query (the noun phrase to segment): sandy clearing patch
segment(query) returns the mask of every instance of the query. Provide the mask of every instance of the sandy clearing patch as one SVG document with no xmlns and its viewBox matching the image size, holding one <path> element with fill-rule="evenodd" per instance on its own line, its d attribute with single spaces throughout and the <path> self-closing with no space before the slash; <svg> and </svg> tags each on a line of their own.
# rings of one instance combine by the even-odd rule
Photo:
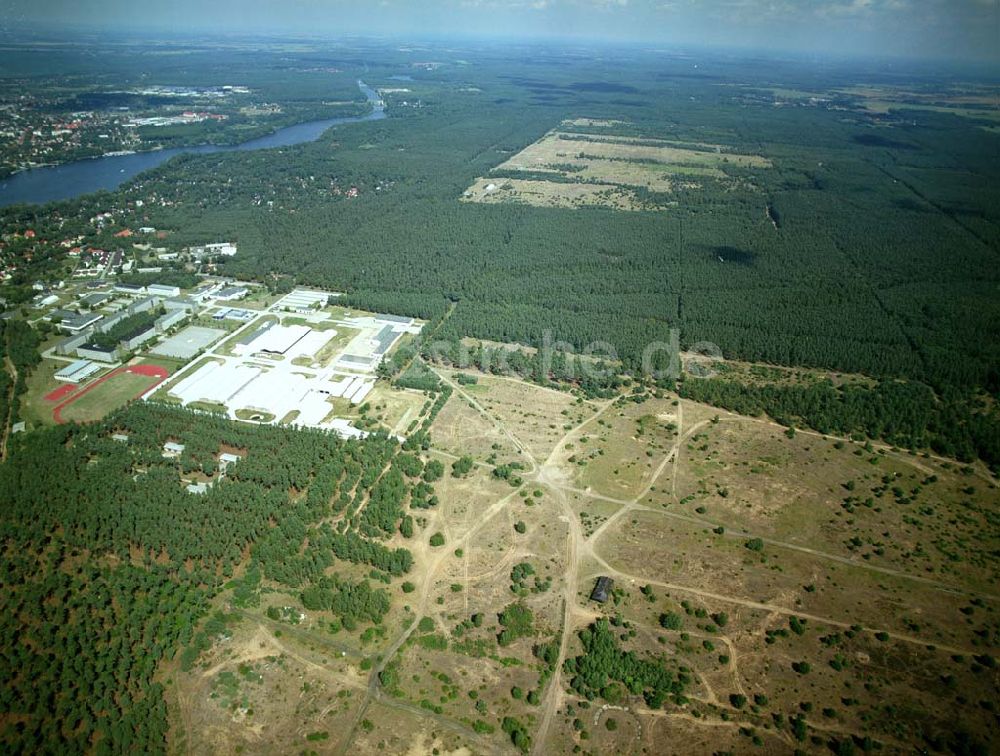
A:
<svg viewBox="0 0 1000 756">
<path fill-rule="evenodd" d="M 482 203 L 495 203 L 512 202 L 542 207 L 576 208 L 596 206 L 603 206 L 626 211 L 640 209 L 638 199 L 632 191 L 610 184 L 586 184 L 564 183 L 517 179 L 496 179 L 480 178 L 463 194 L 463 200 Z M 494 189 L 488 190 L 491 185 Z"/>
<path fill-rule="evenodd" d="M 742 167 L 771 167 L 771 161 L 760 156 L 722 152 L 718 145 L 710 145 L 709 151 L 673 146 L 677 143 L 663 141 L 656 144 L 650 144 L 657 141 L 630 137 L 595 136 L 552 131 L 499 166 L 500 170 L 533 170 L 537 167 L 582 154 L 605 160 L 646 160 L 664 164 L 699 165 L 717 166 L 721 164 L 730 164 Z"/>
</svg>

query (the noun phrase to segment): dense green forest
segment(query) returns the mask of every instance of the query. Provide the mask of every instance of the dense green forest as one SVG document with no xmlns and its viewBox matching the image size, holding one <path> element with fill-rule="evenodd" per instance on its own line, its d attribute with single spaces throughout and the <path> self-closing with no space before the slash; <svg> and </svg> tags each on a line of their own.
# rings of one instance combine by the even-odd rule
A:
<svg viewBox="0 0 1000 756">
<path fill-rule="evenodd" d="M 921 110 L 875 118 L 862 111 L 802 106 L 777 109 L 746 96 L 756 86 L 778 82 L 829 89 L 877 73 L 760 64 L 751 76 L 728 61 L 705 61 L 694 75 L 685 60 L 623 52 L 613 63 L 566 65 L 557 53 L 528 54 L 517 61 L 487 49 L 472 66 L 444 65 L 432 71 L 412 71 L 407 85 L 423 108 L 389 107 L 389 120 L 333 129 L 316 143 L 251 153 L 182 156 L 136 181 L 119 196 L 160 200 L 142 212 L 145 221 L 173 231 L 175 241 L 236 238 L 242 252 L 224 265 L 228 273 L 261 278 L 274 271 L 348 292 L 350 303 L 432 318 L 457 301 L 441 337 L 471 336 L 538 346 L 546 332 L 578 349 L 597 340 L 610 343 L 628 370 L 640 369 L 644 348 L 679 329 L 682 347 L 708 340 L 733 357 L 920 380 L 934 387 L 1000 388 L 1000 306 L 995 295 L 1000 227 L 1000 136 L 973 120 Z M 624 118 L 628 134 L 694 143 L 709 142 L 771 159 L 772 169 L 724 168 L 731 181 L 677 187 L 664 210 L 628 213 L 596 208 L 577 211 L 457 202 L 466 186 L 567 118 L 579 116 Z M 396 52 L 365 60 L 374 85 L 407 65 Z M 35 213 L 32 209 L 7 209 L 7 224 Z M 347 199 L 330 188 L 356 186 L 361 196 Z M 334 57 L 328 64 L 357 65 Z"/>
<path fill-rule="evenodd" d="M 389 605 L 388 592 L 376 583 L 326 570 L 340 562 L 401 576 L 413 565 L 410 552 L 381 542 L 400 526 L 410 491 L 421 468 L 400 461 L 398 441 L 377 434 L 362 441 L 344 441 L 329 433 L 249 425 L 160 405 L 139 403 L 91 426 L 68 425 L 14 436 L 12 458 L 0 466 L 2 567 L 0 602 L 2 724 L 0 741 L 9 752 L 164 752 L 167 722 L 162 685 L 153 678 L 159 664 L 184 648 L 183 663 L 189 666 L 225 627 L 218 619 L 200 624 L 213 596 L 226 584 L 235 589 L 236 604 L 257 604 L 263 580 L 300 593 L 308 608 L 332 611 L 347 628 L 381 621 Z M 203 496 L 187 492 L 181 476 L 204 475 L 214 484 Z M 243 456 L 221 476 L 216 459 L 223 448 Z M 162 445 L 169 440 L 185 445 L 179 458 L 164 458 Z"/>
<path fill-rule="evenodd" d="M 914 114 L 917 124 L 897 123 L 901 147 L 858 144 L 873 127 L 861 114 L 848 119 L 820 108 L 737 107 L 730 89 L 683 77 L 668 64 L 601 72 L 604 78 L 629 75 L 634 91 L 625 94 L 575 90 L 565 77 L 580 78 L 590 72 L 545 67 L 546 99 L 488 67 L 420 75 L 427 106 L 417 112 L 397 108 L 385 122 L 337 129 L 314 145 L 304 145 L 276 160 L 271 154 L 180 159 L 142 182 L 141 187 L 180 203 L 153 216 L 165 227 L 222 229 L 240 239 L 242 254 L 226 265 L 234 274 L 256 276 L 274 270 L 347 291 L 359 305 L 433 317 L 451 300 L 458 303 L 441 336 L 470 336 L 540 345 L 544 331 L 579 348 L 599 339 L 611 343 L 628 368 L 637 369 L 645 346 L 679 328 L 683 346 L 710 340 L 732 357 L 920 379 L 932 385 L 996 387 L 1000 316 L 996 300 L 997 210 L 997 136 L 961 119 L 929 113 Z M 468 184 L 569 116 L 628 116 L 636 133 L 663 138 L 715 142 L 772 159 L 773 169 L 726 169 L 745 184 L 739 191 L 711 182 L 670 195 L 676 205 L 656 212 L 622 213 L 601 209 L 571 211 L 514 205 L 486 206 L 455 201 Z M 359 186 L 362 196 L 349 202 L 329 195 L 330 182 Z M 474 78 L 479 94 L 457 92 L 457 78 Z M 979 191 L 961 196 L 958 172 Z"/>
<path fill-rule="evenodd" d="M 26 388 L 26 381 L 30 372 L 40 361 L 38 350 L 40 339 L 36 331 L 24 322 L 13 320 L 0 320 L 0 438 L 4 437 L 14 423 L 18 422 L 21 396 Z"/>
<path fill-rule="evenodd" d="M 306 53 L 287 65 L 311 70 L 324 65 L 355 72 L 381 87 L 402 70 L 419 109 L 389 99 L 387 120 L 333 128 L 315 143 L 246 153 L 180 156 L 114 192 L 47 207 L 15 207 L 2 210 L 3 228 L 35 227 L 51 239 L 80 230 L 97 244 L 114 245 L 110 227 L 95 234 L 85 218 L 107 207 L 123 207 L 120 225 L 143 222 L 167 230 L 169 248 L 219 239 L 237 240 L 241 253 L 221 263 L 222 272 L 274 282 L 276 274 L 345 292 L 343 304 L 434 320 L 434 339 L 453 345 L 433 355 L 456 365 L 459 339 L 469 336 L 536 347 L 552 342 L 577 353 L 596 343 L 599 354 L 631 373 L 668 367 L 673 352 L 705 341 L 719 346 L 726 357 L 919 381 L 950 407 L 975 406 L 982 394 L 1000 391 L 1000 266 L 1000 135 L 973 118 L 911 110 L 872 115 L 842 93 L 827 108 L 804 102 L 776 109 L 763 87 L 779 85 L 830 92 L 858 81 L 930 88 L 948 83 L 917 72 L 888 74 L 861 66 L 833 68 L 760 61 L 750 74 L 730 60 L 704 60 L 694 72 L 688 60 L 623 51 L 597 65 L 532 48 L 516 56 L 499 48 L 478 49 L 468 64 L 414 70 L 407 52 L 361 47 L 357 55 Z M 624 120 L 617 133 L 639 139 L 669 139 L 683 145 L 711 144 L 769 159 L 773 167 L 752 169 L 723 164 L 726 180 L 704 179 L 651 198 L 655 210 L 622 213 L 601 207 L 575 210 L 458 201 L 471 183 L 566 119 L 583 116 Z M 508 357 L 478 352 L 469 363 L 493 371 L 512 369 L 536 381 L 572 382 L 593 397 L 617 389 L 615 376 L 581 375 L 571 356 L 543 366 L 527 352 Z M 28 295 L 35 276 L 63 276 L 61 251 L 43 246 L 13 278 L 15 301 Z M 963 432 L 940 447 L 983 454 L 996 430 Z M 257 80 L 285 81 L 290 72 L 261 72 Z M 979 413 L 983 423 L 996 427 L 994 413 Z M 295 86 L 316 87 L 312 73 Z"/>
</svg>

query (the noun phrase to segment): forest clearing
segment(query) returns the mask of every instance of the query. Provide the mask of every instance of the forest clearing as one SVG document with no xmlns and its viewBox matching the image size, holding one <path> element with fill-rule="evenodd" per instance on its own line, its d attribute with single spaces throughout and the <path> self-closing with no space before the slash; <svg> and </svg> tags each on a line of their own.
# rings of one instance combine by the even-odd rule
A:
<svg viewBox="0 0 1000 756">
<path fill-rule="evenodd" d="M 488 177 L 479 177 L 463 195 L 464 200 L 484 203 L 515 202 L 542 207 L 574 207 L 603 206 L 618 210 L 652 209 L 658 205 L 656 200 L 637 193 L 669 194 L 679 188 L 698 189 L 701 181 L 712 180 L 723 182 L 729 177 L 725 168 L 748 169 L 773 167 L 770 160 L 757 155 L 739 154 L 722 145 L 615 134 L 628 125 L 621 121 L 578 118 L 567 121 L 563 125 L 594 129 L 595 134 L 554 129 L 490 171 Z"/>
<path fill-rule="evenodd" d="M 476 383 L 457 384 L 457 373 L 441 369 L 438 373 L 454 390 L 430 427 L 434 444 L 426 452 L 455 470 L 433 483 L 439 505 L 416 511 L 414 537 L 399 540 L 414 552 L 413 569 L 387 587 L 402 594 L 403 607 L 354 638 L 335 613 L 301 607 L 299 592 L 278 585 L 232 615 L 231 640 L 219 639 L 190 672 L 176 672 L 184 744 L 213 742 L 215 749 L 307 747 L 333 753 L 403 750 L 399 727 L 420 733 L 427 747 L 503 752 L 508 735 L 489 723 L 500 719 L 528 737 L 521 750 L 562 753 L 580 745 L 637 754 L 683 739 L 686 753 L 711 753 L 721 740 L 737 750 L 753 743 L 780 750 L 821 744 L 863 731 L 871 747 L 902 748 L 917 727 L 926 735 L 956 726 L 984 735 L 989 711 L 963 708 L 946 680 L 963 673 L 962 699 L 987 701 L 993 678 L 981 665 L 981 634 L 989 631 L 995 564 L 946 556 L 955 545 L 935 540 L 935 551 L 916 548 L 921 530 L 959 517 L 956 542 L 979 539 L 995 491 L 977 485 L 981 471 L 814 433 L 791 433 L 766 419 L 743 417 L 665 393 L 635 401 L 566 401 L 556 392 L 513 379 L 476 374 Z M 612 677 L 594 700 L 573 670 L 603 626 L 625 651 L 678 672 L 679 691 L 661 708 L 631 699 Z M 598 575 L 610 575 L 617 582 L 606 605 L 589 600 Z M 338 565 L 339 580 L 363 577 L 365 570 Z M 529 621 L 514 634 L 509 615 L 516 609 Z M 467 448 L 473 463 L 466 469 L 457 454 Z M 912 711 L 936 712 L 917 723 Z"/>
</svg>

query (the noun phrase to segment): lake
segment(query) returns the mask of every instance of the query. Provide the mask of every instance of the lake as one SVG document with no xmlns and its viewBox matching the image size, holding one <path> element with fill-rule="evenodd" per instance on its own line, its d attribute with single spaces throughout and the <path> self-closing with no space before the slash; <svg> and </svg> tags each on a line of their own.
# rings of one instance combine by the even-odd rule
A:
<svg viewBox="0 0 1000 756">
<path fill-rule="evenodd" d="M 372 106 L 372 111 L 364 116 L 335 118 L 298 124 L 280 129 L 269 135 L 232 146 L 202 145 L 79 160 L 62 165 L 34 168 L 10 176 L 0 182 L 0 207 L 21 203 L 41 203 L 72 198 L 100 190 L 112 190 L 142 172 L 160 165 L 176 155 L 184 153 L 197 154 L 253 150 L 287 146 L 314 141 L 330 127 L 343 124 L 385 119 L 384 107 L 377 93 L 359 80 L 358 85 Z"/>
</svg>

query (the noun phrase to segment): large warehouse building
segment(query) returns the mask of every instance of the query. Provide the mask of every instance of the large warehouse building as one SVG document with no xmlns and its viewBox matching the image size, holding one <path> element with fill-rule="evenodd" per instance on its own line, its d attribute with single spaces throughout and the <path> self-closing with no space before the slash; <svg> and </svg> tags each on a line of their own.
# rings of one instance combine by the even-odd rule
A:
<svg viewBox="0 0 1000 756">
<path fill-rule="evenodd" d="M 361 404 L 374 387 L 374 378 L 358 376 L 343 376 L 337 381 L 323 380 L 287 370 L 263 370 L 257 367 L 234 363 L 221 364 L 211 361 L 170 389 L 170 393 L 186 405 L 192 402 L 207 402 L 225 405 L 231 414 L 238 410 L 249 410 L 269 414 L 279 421 L 295 410 L 298 414 L 292 422 L 315 427 L 324 427 L 323 422 L 333 409 L 328 399 L 342 397 L 356 404 Z"/>
<path fill-rule="evenodd" d="M 222 365 L 216 362 L 210 362 L 199 369 L 172 388 L 169 392 L 186 404 L 198 401 L 225 404 L 253 379 L 260 375 L 261 369 L 254 367 L 229 363 Z"/>
<path fill-rule="evenodd" d="M 303 325 L 294 325 L 288 326 L 275 324 L 258 333 L 253 340 L 246 344 L 237 345 L 234 351 L 240 354 L 253 354 L 261 352 L 284 355 L 313 330 Z"/>
</svg>

